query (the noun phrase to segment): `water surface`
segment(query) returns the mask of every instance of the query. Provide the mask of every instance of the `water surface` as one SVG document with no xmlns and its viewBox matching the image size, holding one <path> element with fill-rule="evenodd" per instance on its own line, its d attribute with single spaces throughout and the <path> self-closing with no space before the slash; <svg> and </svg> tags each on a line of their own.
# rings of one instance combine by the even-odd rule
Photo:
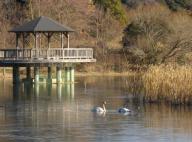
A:
<svg viewBox="0 0 192 142">
<path fill-rule="evenodd" d="M 58 142 L 62 141 L 69 142 L 73 141 L 84 142 L 88 141 L 101 142 L 121 141 L 140 142 L 147 142 L 151 141 L 160 142 L 188 142 L 192 141 L 192 112 L 190 107 L 173 107 L 162 105 L 144 105 L 141 99 L 133 99 L 138 95 L 137 91 L 141 89 L 131 83 L 135 80 L 123 77 L 78 77 L 75 85 L 66 84 L 55 86 L 57 85 L 50 85 L 42 84 L 34 86 L 24 84 L 17 86 L 12 86 L 12 81 L 9 79 L 0 81 L 0 141 L 5 142 L 20 142 L 25 141 L 34 142 Z M 97 105 L 101 105 L 103 100 L 107 100 L 107 113 L 104 115 L 98 115 L 91 112 L 92 108 Z M 127 115 L 118 114 L 116 109 L 124 105 L 126 103 L 133 112 Z M 142 88 L 140 92 L 142 95 Z"/>
</svg>

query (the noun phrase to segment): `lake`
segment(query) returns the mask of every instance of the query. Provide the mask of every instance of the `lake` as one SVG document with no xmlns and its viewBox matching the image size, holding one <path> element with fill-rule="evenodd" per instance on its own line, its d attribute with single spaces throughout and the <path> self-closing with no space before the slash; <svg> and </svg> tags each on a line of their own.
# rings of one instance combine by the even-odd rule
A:
<svg viewBox="0 0 192 142">
<path fill-rule="evenodd" d="M 24 141 L 35 142 L 84 142 L 88 141 L 101 142 L 121 141 L 140 142 L 147 142 L 151 141 L 160 142 L 188 142 L 192 141 L 192 108 L 188 107 L 173 107 L 164 105 L 150 104 L 144 104 L 139 94 L 142 96 L 142 89 L 138 86 L 134 84 L 135 80 L 125 77 L 78 77 L 75 84 L 48 85 L 44 84 L 37 85 L 23 84 L 13 87 L 11 79 L 1 80 L 0 83 L 0 141 L 5 142 L 20 142 Z M 105 99 L 107 102 L 107 111 L 105 115 L 99 115 L 90 111 L 95 106 L 101 106 Z M 126 115 L 117 113 L 117 109 L 126 104 L 133 111 Z"/>
</svg>

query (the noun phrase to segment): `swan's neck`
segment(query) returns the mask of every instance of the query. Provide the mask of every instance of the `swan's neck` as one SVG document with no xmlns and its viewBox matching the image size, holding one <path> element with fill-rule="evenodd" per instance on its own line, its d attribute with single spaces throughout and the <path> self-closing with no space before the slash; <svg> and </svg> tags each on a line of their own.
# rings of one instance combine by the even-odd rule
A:
<svg viewBox="0 0 192 142">
<path fill-rule="evenodd" d="M 105 104 L 103 104 L 103 110 L 106 112 Z"/>
</svg>

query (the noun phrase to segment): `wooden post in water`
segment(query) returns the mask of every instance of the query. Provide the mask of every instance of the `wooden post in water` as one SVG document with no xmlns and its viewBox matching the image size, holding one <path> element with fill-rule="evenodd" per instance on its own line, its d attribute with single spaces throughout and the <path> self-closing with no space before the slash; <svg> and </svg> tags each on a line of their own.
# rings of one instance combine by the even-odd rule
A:
<svg viewBox="0 0 192 142">
<path fill-rule="evenodd" d="M 27 68 L 26 66 L 26 75 L 27 81 L 31 81 L 31 69 L 29 65 Z"/>
<path fill-rule="evenodd" d="M 71 78 L 70 79 L 71 74 L 70 71 L 70 67 L 65 67 L 65 82 L 68 83 L 72 80 L 70 80 Z"/>
<path fill-rule="evenodd" d="M 34 69 L 34 83 L 38 84 L 39 82 L 39 67 L 35 66 Z"/>
<path fill-rule="evenodd" d="M 52 83 L 52 70 L 51 66 L 48 66 L 48 77 L 47 80 L 48 78 L 47 82 L 49 83 Z"/>
<path fill-rule="evenodd" d="M 61 83 L 62 82 L 62 78 L 61 65 L 58 65 L 56 68 L 56 75 L 57 83 Z"/>
</svg>

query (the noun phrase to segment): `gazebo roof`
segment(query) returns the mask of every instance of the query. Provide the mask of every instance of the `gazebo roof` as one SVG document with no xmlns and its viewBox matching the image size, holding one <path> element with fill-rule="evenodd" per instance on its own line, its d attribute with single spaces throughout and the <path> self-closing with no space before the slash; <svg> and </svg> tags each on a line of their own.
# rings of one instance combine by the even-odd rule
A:
<svg viewBox="0 0 192 142">
<path fill-rule="evenodd" d="M 9 31 L 11 32 L 20 33 L 25 32 L 29 32 L 27 33 L 34 32 L 73 32 L 75 31 L 71 28 L 63 25 L 47 17 L 42 16 L 40 17 L 35 19 L 22 25 L 12 29 L 12 30 Z"/>
</svg>

